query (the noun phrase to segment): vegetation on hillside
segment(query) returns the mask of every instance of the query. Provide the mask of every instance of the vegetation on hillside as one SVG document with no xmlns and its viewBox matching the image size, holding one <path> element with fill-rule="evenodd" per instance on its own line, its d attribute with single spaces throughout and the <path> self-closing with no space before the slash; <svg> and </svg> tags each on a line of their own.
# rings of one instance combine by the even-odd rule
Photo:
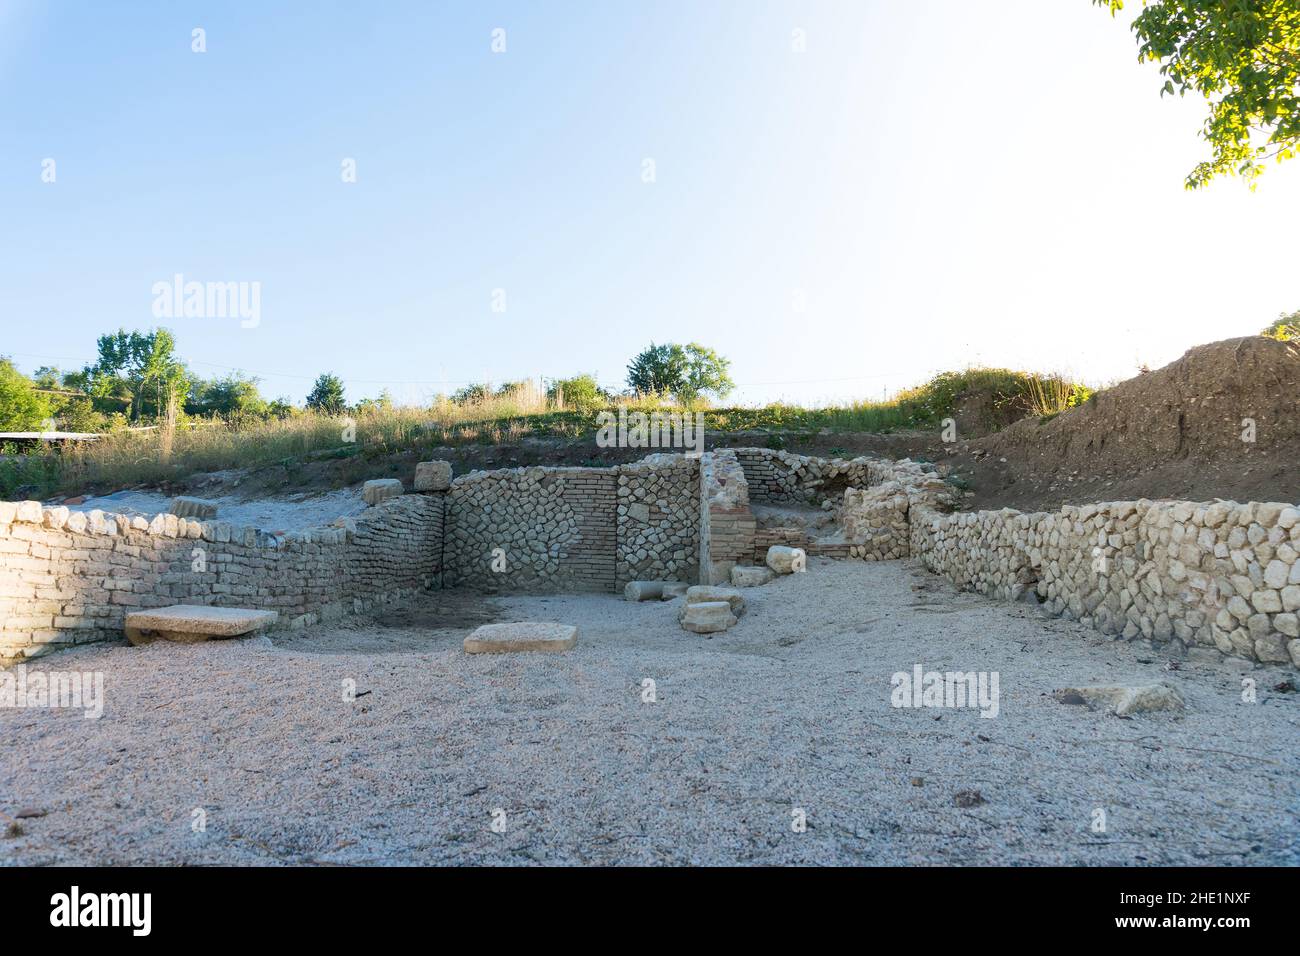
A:
<svg viewBox="0 0 1300 956">
<path fill-rule="evenodd" d="M 398 407 L 376 399 L 335 415 L 323 407 L 334 393 L 332 387 L 320 389 L 321 406 L 262 419 L 236 415 L 195 427 L 168 430 L 113 430 L 95 442 L 70 445 L 57 452 L 41 449 L 0 458 L 0 498 L 33 497 L 161 483 L 195 473 L 333 457 L 380 457 L 403 450 L 472 444 L 512 444 L 527 438 L 590 439 L 596 430 L 595 410 L 617 407 L 635 411 L 702 411 L 708 432 L 768 431 L 778 433 L 877 432 L 940 427 L 944 419 L 957 415 L 960 403 L 976 396 L 1007 421 L 1033 414 L 1053 414 L 1087 399 L 1090 390 L 1058 376 L 1041 376 L 995 368 L 945 373 L 888 401 L 865 401 L 823 408 L 804 408 L 778 402 L 755 408 L 712 408 L 703 399 L 679 403 L 660 396 L 609 396 L 586 375 L 544 388 L 527 381 L 493 389 L 483 385 L 457 396 L 441 396 L 427 407 Z"/>
<path fill-rule="evenodd" d="M 1300 341 L 1300 310 L 1287 315 L 1283 314 L 1268 327 L 1260 332 L 1263 336 L 1281 341 Z"/>
</svg>

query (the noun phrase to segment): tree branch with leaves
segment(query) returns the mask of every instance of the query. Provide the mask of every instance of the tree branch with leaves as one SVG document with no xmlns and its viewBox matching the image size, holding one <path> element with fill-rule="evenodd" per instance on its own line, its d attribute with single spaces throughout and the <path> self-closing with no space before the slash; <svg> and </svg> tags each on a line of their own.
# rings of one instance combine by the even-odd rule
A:
<svg viewBox="0 0 1300 956">
<path fill-rule="evenodd" d="M 1159 61 L 1164 84 L 1160 95 L 1199 93 L 1209 102 L 1209 114 L 1199 134 L 1211 146 L 1211 158 L 1198 164 L 1185 179 L 1189 190 L 1203 187 L 1219 176 L 1238 175 L 1253 186 L 1270 159 L 1279 162 L 1294 158 L 1300 149 L 1300 0 L 1161 0 L 1146 3 L 1131 25 L 1139 43 L 1139 61 Z M 1092 0 L 1094 5 L 1109 9 L 1113 16 L 1124 9 L 1124 0 Z"/>
</svg>

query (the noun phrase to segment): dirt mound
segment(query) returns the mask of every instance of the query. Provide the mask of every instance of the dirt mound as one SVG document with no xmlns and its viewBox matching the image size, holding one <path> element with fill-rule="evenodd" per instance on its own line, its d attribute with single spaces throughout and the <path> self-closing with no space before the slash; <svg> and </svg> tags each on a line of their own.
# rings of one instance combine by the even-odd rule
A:
<svg viewBox="0 0 1300 956">
<path fill-rule="evenodd" d="M 1097 394 L 1090 402 L 1050 419 L 1025 419 L 989 437 L 964 442 L 955 453 L 957 471 L 968 476 L 976 493 L 976 507 L 1054 507 L 1060 503 L 1144 497 L 1296 501 L 1300 496 L 1300 347 L 1295 343 L 1248 336 L 1193 348 L 1177 361 Z"/>
</svg>

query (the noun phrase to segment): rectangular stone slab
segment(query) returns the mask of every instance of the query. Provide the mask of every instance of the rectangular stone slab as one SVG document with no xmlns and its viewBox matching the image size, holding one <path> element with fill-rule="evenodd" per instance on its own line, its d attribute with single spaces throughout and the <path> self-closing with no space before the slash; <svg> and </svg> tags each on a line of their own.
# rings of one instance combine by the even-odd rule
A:
<svg viewBox="0 0 1300 956">
<path fill-rule="evenodd" d="M 176 605 L 164 608 L 132 612 L 126 615 L 126 627 L 144 630 L 200 634 L 222 637 L 238 636 L 276 622 L 278 612 L 240 608 Z"/>
<path fill-rule="evenodd" d="M 490 624 L 479 627 L 464 640 L 463 646 L 465 653 L 550 652 L 558 652 L 568 650 L 576 644 L 578 629 L 574 626 L 551 622 L 517 622 Z"/>
</svg>

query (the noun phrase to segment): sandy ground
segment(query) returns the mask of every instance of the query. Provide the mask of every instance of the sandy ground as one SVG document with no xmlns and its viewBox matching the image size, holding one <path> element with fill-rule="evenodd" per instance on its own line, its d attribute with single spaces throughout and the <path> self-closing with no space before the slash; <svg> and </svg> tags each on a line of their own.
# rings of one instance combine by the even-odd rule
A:
<svg viewBox="0 0 1300 956">
<path fill-rule="evenodd" d="M 1242 702 L 1242 672 L 1220 665 L 1167 662 L 1142 645 L 1114 645 L 1074 623 L 1041 620 L 1036 611 L 959 593 L 909 564 L 812 561 L 809 572 L 746 591 L 750 608 L 735 629 L 708 639 L 676 626 L 677 602 L 630 605 L 609 594 L 485 599 L 462 592 L 441 593 L 372 621 L 243 641 L 87 648 L 50 657 L 28 669 L 103 671 L 108 702 L 101 720 L 57 710 L 0 710 L 0 809 L 12 817 L 25 810 L 21 835 L 0 837 L 0 861 L 22 864 L 404 864 L 731 864 L 1300 864 L 1300 695 L 1273 689 L 1295 672 L 1253 669 L 1259 701 Z M 1000 673 L 1000 713 L 990 720 L 972 710 L 891 708 L 890 675 L 916 665 Z M 491 619 L 558 620 L 581 626 L 580 646 L 563 656 L 466 656 L 459 643 L 472 626 Z M 1185 715 L 1149 714 L 1123 719 L 1054 701 L 1051 690 L 1084 682 L 1168 681 L 1187 699 Z M 956 794 L 975 790 L 982 802 L 958 807 Z M 654 679 L 657 700 L 643 701 L 644 679 Z M 797 809 L 806 813 L 806 832 L 793 829 Z"/>
<path fill-rule="evenodd" d="M 218 504 L 216 520 L 228 522 L 236 526 L 249 526 L 267 531 L 298 531 L 330 525 L 337 517 L 357 515 L 366 508 L 359 487 L 322 493 L 301 493 L 277 497 L 246 500 L 233 496 L 203 498 Z M 170 510 L 171 497 L 162 493 L 143 491 L 120 491 L 107 495 L 87 498 L 83 503 L 67 506 L 72 510 L 86 512 L 97 509 L 107 512 L 149 517 Z"/>
</svg>

